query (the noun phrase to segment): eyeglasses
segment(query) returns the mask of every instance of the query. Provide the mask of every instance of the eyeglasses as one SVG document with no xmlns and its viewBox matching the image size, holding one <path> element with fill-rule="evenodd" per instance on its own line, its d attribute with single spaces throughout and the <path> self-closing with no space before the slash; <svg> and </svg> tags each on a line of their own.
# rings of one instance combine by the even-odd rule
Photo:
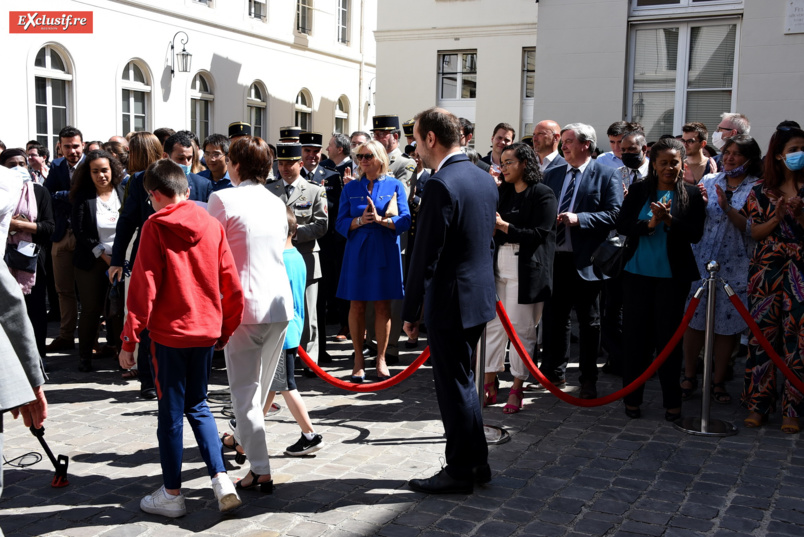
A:
<svg viewBox="0 0 804 537">
<path fill-rule="evenodd" d="M 374 155 L 370 153 L 366 154 L 357 154 L 355 155 L 355 159 L 359 161 L 365 160 L 366 161 L 371 161 L 374 157 Z"/>
<path fill-rule="evenodd" d="M 507 167 L 516 164 L 518 164 L 518 161 L 514 160 L 505 160 L 507 161 L 503 161 L 500 163 L 500 167 Z"/>
<path fill-rule="evenodd" d="M 211 160 L 217 160 L 224 157 L 225 156 L 223 152 L 218 151 L 210 152 L 204 151 L 203 153 L 205 158 Z"/>
<path fill-rule="evenodd" d="M 727 132 L 735 129 L 723 127 L 718 126 L 716 130 L 719 131 L 723 131 Z"/>
<path fill-rule="evenodd" d="M 681 142 L 685 145 L 689 145 L 700 142 L 697 138 L 693 138 L 691 139 L 681 139 Z"/>
</svg>

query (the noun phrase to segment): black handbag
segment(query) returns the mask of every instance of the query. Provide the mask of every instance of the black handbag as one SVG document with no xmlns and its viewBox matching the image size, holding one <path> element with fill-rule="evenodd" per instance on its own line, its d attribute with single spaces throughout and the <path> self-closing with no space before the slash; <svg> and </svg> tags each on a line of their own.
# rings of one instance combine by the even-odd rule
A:
<svg viewBox="0 0 804 537">
<path fill-rule="evenodd" d="M 38 244 L 35 251 L 37 255 L 30 257 L 22 253 L 17 250 L 17 245 L 13 244 L 7 244 L 4 257 L 4 261 L 9 268 L 31 273 L 35 273 L 36 271 L 39 248 Z"/>
<path fill-rule="evenodd" d="M 625 251 L 627 240 L 621 240 L 619 236 L 614 236 L 605 240 L 593 253 L 591 257 L 592 264 L 605 275 L 614 278 L 620 275 L 626 263 Z"/>
</svg>

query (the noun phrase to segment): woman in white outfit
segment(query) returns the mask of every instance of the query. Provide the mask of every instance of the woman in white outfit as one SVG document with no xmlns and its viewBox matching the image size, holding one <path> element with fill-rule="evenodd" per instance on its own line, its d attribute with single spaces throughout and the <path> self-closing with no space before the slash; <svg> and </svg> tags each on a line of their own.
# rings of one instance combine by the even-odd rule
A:
<svg viewBox="0 0 804 537">
<path fill-rule="evenodd" d="M 235 188 L 224 189 L 212 194 L 208 206 L 209 213 L 222 223 L 239 273 L 245 299 L 243 322 L 234 333 L 225 349 L 225 356 L 233 406 L 237 427 L 237 437 L 224 435 L 224 446 L 237 449 L 239 441 L 250 462 L 250 473 L 235 484 L 240 489 L 259 488 L 261 492 L 271 492 L 273 487 L 264 426 L 263 409 L 278 362 L 284 354 L 282 349 L 289 320 L 293 317 L 293 299 L 283 260 L 283 255 L 288 229 L 285 204 L 264 187 L 272 162 L 267 143 L 260 138 L 245 136 L 237 139 L 231 146 L 227 157 L 229 176 Z"/>
</svg>

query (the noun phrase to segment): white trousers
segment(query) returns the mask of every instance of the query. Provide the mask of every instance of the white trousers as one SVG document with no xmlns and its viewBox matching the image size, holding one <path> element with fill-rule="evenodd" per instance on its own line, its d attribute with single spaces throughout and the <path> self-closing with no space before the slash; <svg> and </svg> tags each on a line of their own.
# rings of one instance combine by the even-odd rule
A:
<svg viewBox="0 0 804 537">
<path fill-rule="evenodd" d="M 318 328 L 317 307 L 319 280 L 315 280 L 306 284 L 305 293 L 304 323 L 299 346 L 303 347 L 311 359 L 317 364 L 319 360 L 319 337 L 325 337 L 325 335 L 320 335 Z"/>
<path fill-rule="evenodd" d="M 237 440 L 242 445 L 250 463 L 252 471 L 259 475 L 271 474 L 264 424 L 263 410 L 279 359 L 284 359 L 283 347 L 288 321 L 272 323 L 247 325 L 240 325 L 235 331 L 225 349 L 225 357 L 234 413 L 237 423 Z"/>
<path fill-rule="evenodd" d="M 518 259 L 519 245 L 505 244 L 500 247 L 497 262 L 496 291 L 507 313 L 513 327 L 528 353 L 532 353 L 537 343 L 537 327 L 542 315 L 543 303 L 518 304 Z M 488 373 L 504 371 L 504 360 L 505 350 L 508 339 L 499 317 L 497 317 L 486 325 L 486 358 L 485 371 Z M 529 377 L 529 372 L 513 346 L 509 354 L 510 368 L 514 377 L 524 381 Z"/>
</svg>

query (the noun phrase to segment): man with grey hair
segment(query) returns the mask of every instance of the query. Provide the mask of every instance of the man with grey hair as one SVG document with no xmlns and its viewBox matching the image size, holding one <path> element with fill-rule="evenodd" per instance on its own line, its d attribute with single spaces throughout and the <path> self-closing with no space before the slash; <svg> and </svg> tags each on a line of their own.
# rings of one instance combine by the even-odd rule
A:
<svg viewBox="0 0 804 537">
<path fill-rule="evenodd" d="M 591 158 L 596 144 L 596 133 L 591 126 L 579 123 L 573 123 L 561 128 L 561 140 L 566 164 L 553 167 L 544 174 L 544 183 L 554 190 L 558 203 L 556 249 L 553 268 L 554 279 L 552 298 L 545 304 L 544 358 L 540 368 L 550 381 L 559 386 L 566 383 L 564 374 L 569 358 L 571 311 L 575 309 L 579 325 L 581 398 L 592 399 L 597 397 L 596 382 L 598 377 L 597 362 L 601 340 L 599 301 L 604 275 L 593 266 L 591 260 L 592 253 L 600 246 L 614 227 L 623 199 L 623 188 L 616 168 L 599 165 Z"/>
<path fill-rule="evenodd" d="M 727 140 L 732 137 L 738 135 L 748 135 L 750 132 L 750 123 L 748 119 L 745 115 L 738 113 L 726 113 L 721 114 L 721 120 L 712 136 L 712 145 L 720 152 L 724 146 Z M 714 157 L 718 165 L 718 172 L 723 171 L 723 166 L 721 162 L 721 155 L 719 154 Z"/>
</svg>

